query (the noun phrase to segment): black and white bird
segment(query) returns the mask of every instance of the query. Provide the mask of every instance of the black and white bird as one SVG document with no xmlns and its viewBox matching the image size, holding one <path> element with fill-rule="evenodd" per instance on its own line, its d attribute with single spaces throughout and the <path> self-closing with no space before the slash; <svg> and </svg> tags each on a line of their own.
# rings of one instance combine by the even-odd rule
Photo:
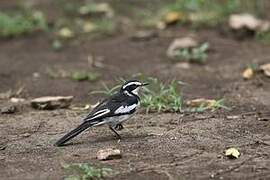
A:
<svg viewBox="0 0 270 180">
<path fill-rule="evenodd" d="M 131 80 L 126 82 L 125 82 L 117 93 L 107 99 L 106 99 L 99 104 L 83 119 L 83 123 L 73 130 L 64 136 L 55 143 L 56 146 L 60 146 L 65 144 L 65 143 L 79 134 L 90 127 L 94 127 L 103 125 L 107 124 L 111 130 L 112 130 L 120 140 L 121 136 L 115 131 L 123 129 L 122 123 L 130 118 L 135 112 L 140 103 L 140 99 L 138 95 L 140 87 L 147 85 L 149 83 L 142 83 L 137 80 Z"/>
</svg>

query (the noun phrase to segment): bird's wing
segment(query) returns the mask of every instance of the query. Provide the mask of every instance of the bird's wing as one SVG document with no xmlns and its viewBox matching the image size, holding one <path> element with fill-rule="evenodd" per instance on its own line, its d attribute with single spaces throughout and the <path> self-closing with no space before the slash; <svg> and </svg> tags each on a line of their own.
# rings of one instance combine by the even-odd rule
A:
<svg viewBox="0 0 270 180">
<path fill-rule="evenodd" d="M 127 104 L 125 101 L 125 97 L 124 97 L 120 94 L 118 93 L 109 98 L 104 100 L 88 114 L 84 120 L 85 121 L 91 121 L 95 122 L 97 120 L 104 119 L 102 118 L 114 116 L 115 114 L 114 112 L 120 107 L 127 105 Z"/>
</svg>

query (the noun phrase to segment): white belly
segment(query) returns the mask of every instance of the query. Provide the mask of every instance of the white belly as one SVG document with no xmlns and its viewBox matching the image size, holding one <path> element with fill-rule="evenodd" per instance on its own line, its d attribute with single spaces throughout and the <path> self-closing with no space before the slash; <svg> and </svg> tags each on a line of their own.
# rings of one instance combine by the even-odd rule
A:
<svg viewBox="0 0 270 180">
<path fill-rule="evenodd" d="M 124 115 L 117 117 L 118 116 L 107 118 L 104 120 L 107 121 L 107 124 L 114 126 L 118 124 L 122 123 L 129 119 L 132 115 L 128 114 L 129 115 Z"/>
<path fill-rule="evenodd" d="M 129 119 L 129 118 L 133 116 L 133 114 L 129 114 L 125 115 L 119 116 L 110 117 L 103 119 L 102 122 L 96 124 L 93 126 L 99 126 L 105 124 L 107 124 L 111 126 L 115 126 L 116 125 L 124 122 Z"/>
</svg>

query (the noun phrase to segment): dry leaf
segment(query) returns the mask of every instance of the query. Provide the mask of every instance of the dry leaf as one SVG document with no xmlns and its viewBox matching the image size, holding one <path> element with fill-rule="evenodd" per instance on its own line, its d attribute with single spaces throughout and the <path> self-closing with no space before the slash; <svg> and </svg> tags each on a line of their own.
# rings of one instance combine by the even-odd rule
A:
<svg viewBox="0 0 270 180">
<path fill-rule="evenodd" d="M 183 14 L 182 13 L 173 11 L 174 12 L 170 12 L 165 15 L 164 22 L 167 24 L 173 24 L 179 21 L 183 16 Z"/>
<path fill-rule="evenodd" d="M 230 158 L 235 158 L 235 159 L 239 158 L 240 154 L 239 150 L 235 148 L 230 148 L 226 150 L 225 151 L 225 155 Z"/>
<path fill-rule="evenodd" d="M 252 78 L 254 76 L 254 72 L 252 68 L 248 67 L 250 68 L 245 69 L 243 73 L 242 74 L 243 78 L 247 80 Z"/>
<path fill-rule="evenodd" d="M 83 27 L 83 32 L 88 33 L 92 32 L 96 29 L 96 25 L 90 22 L 86 22 L 84 23 L 82 29 Z"/>
<path fill-rule="evenodd" d="M 66 27 L 65 27 L 61 29 L 60 29 L 58 33 L 58 34 L 60 37 L 68 39 L 68 38 L 72 38 L 74 35 L 73 31 L 70 29 Z"/>
</svg>

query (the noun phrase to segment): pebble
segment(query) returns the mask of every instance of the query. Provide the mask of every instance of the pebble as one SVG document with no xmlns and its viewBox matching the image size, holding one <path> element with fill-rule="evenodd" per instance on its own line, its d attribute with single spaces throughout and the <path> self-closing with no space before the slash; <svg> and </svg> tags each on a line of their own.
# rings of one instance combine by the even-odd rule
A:
<svg viewBox="0 0 270 180">
<path fill-rule="evenodd" d="M 120 159 L 122 157 L 121 152 L 119 149 L 115 149 L 109 148 L 107 149 L 103 149 L 98 151 L 97 154 L 97 159 L 100 160 L 104 161 L 107 160 Z"/>
<path fill-rule="evenodd" d="M 8 105 L 10 106 L 6 106 L 2 108 L 1 109 L 1 114 L 11 114 L 15 113 L 17 109 L 16 106 L 12 105 Z"/>
<path fill-rule="evenodd" d="M 66 108 L 70 106 L 72 99 L 73 101 L 73 96 L 44 96 L 46 97 L 42 97 L 31 100 L 31 106 L 36 109 L 43 110 L 51 110 L 59 108 Z"/>
</svg>

